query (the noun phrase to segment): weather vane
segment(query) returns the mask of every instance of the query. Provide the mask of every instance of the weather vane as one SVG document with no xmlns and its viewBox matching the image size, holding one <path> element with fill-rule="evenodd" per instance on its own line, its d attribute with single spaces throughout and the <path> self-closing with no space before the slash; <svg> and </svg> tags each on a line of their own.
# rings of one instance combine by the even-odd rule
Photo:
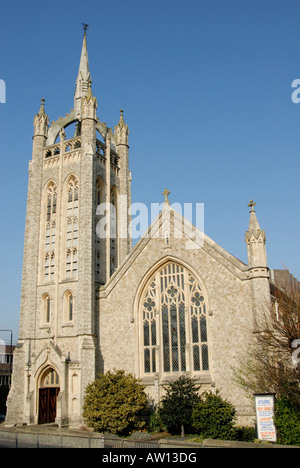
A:
<svg viewBox="0 0 300 468">
<path fill-rule="evenodd" d="M 85 34 L 87 30 L 89 26 L 89 25 L 85 23 L 82 23 L 83 28 L 84 32 Z"/>
</svg>

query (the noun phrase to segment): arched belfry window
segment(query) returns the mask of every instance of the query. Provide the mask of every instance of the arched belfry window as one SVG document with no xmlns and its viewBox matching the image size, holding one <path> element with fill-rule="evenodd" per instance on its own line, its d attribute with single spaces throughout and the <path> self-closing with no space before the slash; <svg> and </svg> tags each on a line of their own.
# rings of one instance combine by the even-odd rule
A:
<svg viewBox="0 0 300 468">
<path fill-rule="evenodd" d="M 111 263 L 110 270 L 112 275 L 118 266 L 118 190 L 116 186 L 113 186 L 111 190 L 111 209 L 110 213 L 111 217 L 110 222 L 110 259 Z"/>
<path fill-rule="evenodd" d="M 207 316 L 205 300 L 199 281 L 195 277 L 188 269 L 174 262 L 169 262 L 153 275 L 141 298 L 143 347 L 143 373 L 149 374 L 158 372 L 162 374 L 209 371 L 207 324 Z"/>
<path fill-rule="evenodd" d="M 106 209 L 104 209 L 106 201 L 106 187 L 104 181 L 101 177 L 98 177 L 96 181 L 95 200 L 95 230 L 96 234 L 95 241 L 95 277 L 97 281 L 104 282 L 103 273 L 105 273 L 105 266 L 103 269 L 101 264 L 105 258 L 105 238 L 102 231 L 102 227 L 100 229 L 102 216 L 105 215 Z"/>
<path fill-rule="evenodd" d="M 79 202 L 79 186 L 78 181 L 76 177 L 72 176 L 69 180 L 67 186 L 67 197 L 66 230 L 66 278 L 73 278 L 77 276 L 78 265 L 78 224 Z"/>
<path fill-rule="evenodd" d="M 57 194 L 57 186 L 51 181 L 48 185 L 46 193 L 46 210 L 44 246 L 44 282 L 54 281 L 55 263 L 55 254 L 56 232 L 56 216 Z"/>
</svg>

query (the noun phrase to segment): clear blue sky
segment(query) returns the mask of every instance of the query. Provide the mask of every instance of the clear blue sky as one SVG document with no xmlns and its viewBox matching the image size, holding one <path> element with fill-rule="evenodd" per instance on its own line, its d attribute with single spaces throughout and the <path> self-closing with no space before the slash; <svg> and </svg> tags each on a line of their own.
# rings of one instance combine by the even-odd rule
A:
<svg viewBox="0 0 300 468">
<path fill-rule="evenodd" d="M 1 3 L 1 20 L 0 79 L 5 80 L 7 88 L 6 104 L 0 104 L 0 147 L 2 175 L 1 192 L 1 237 L 0 328 L 13 329 L 15 340 L 18 335 L 18 328 L 24 231 L 28 175 L 28 162 L 31 158 L 33 125 L 33 117 L 38 111 L 42 96 L 46 100 L 45 107 L 51 121 L 65 115 L 73 106 L 73 98 L 82 42 L 82 22 L 88 23 L 88 49 L 93 92 L 98 100 L 98 117 L 112 128 L 118 122 L 120 108 L 124 108 L 124 118 L 130 129 L 130 167 L 133 175 L 132 192 L 133 201 L 147 203 L 163 201 L 161 194 L 166 186 L 171 192 L 170 202 L 205 203 L 205 233 L 228 251 L 247 263 L 244 235 L 249 221 L 248 201 L 254 199 L 259 223 L 266 232 L 269 267 L 273 269 L 287 267 L 295 276 L 300 277 L 300 261 L 299 241 L 300 105 L 292 102 L 292 81 L 300 77 L 300 4 L 298 0 L 165 0 L 55 1 L 17 1 Z"/>
</svg>

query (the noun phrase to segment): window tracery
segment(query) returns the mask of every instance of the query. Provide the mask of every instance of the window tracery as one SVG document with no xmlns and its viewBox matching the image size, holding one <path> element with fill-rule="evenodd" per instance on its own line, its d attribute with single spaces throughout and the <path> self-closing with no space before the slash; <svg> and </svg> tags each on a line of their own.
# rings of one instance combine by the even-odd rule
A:
<svg viewBox="0 0 300 468">
<path fill-rule="evenodd" d="M 205 300 L 199 283 L 190 271 L 178 264 L 170 262 L 155 273 L 151 279 L 146 291 L 142 297 L 143 351 L 143 370 L 145 374 L 149 374 L 158 372 L 165 373 L 180 373 L 188 371 L 201 372 L 209 370 L 208 342 L 206 310 Z"/>
<path fill-rule="evenodd" d="M 101 215 L 102 211 L 100 207 L 101 204 L 105 204 L 105 184 L 102 178 L 99 176 L 96 182 L 95 203 L 95 230 L 96 234 L 95 243 L 95 274 L 96 280 L 101 282 L 102 278 L 101 263 L 102 259 L 105 258 L 105 239 L 102 238 L 100 234 L 97 230 L 97 226 L 101 219 Z"/>
<path fill-rule="evenodd" d="M 111 213 L 110 226 L 110 263 L 111 261 L 110 270 L 112 275 L 118 266 L 118 190 L 114 185 L 111 190 L 111 210 L 110 215 Z"/>
<path fill-rule="evenodd" d="M 48 368 L 44 373 L 42 376 L 40 384 L 40 388 L 51 387 L 55 387 L 59 386 L 59 377 L 56 371 L 52 368 Z"/>
<path fill-rule="evenodd" d="M 67 187 L 67 205 L 66 228 L 66 278 L 73 278 L 77 276 L 78 266 L 78 253 L 77 249 L 78 241 L 78 225 L 79 203 L 79 186 L 78 181 L 73 175 L 69 180 Z"/>
<path fill-rule="evenodd" d="M 57 193 L 57 186 L 52 182 L 50 182 L 47 188 L 46 197 L 46 222 L 45 226 L 44 249 L 44 282 L 54 281 L 55 267 L 55 254 L 56 232 L 56 215 Z"/>
</svg>

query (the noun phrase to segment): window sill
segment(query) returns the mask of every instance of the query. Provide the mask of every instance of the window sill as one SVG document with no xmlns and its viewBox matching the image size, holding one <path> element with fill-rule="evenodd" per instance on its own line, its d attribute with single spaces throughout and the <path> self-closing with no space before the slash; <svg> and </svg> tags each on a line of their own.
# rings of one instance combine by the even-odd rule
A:
<svg viewBox="0 0 300 468">
<path fill-rule="evenodd" d="M 159 375 L 158 373 L 149 375 L 144 374 L 141 378 L 143 384 L 148 385 L 154 385 L 155 381 L 159 381 L 159 385 L 164 385 L 170 382 L 176 381 L 182 374 L 189 377 L 194 378 L 201 384 L 212 384 L 213 382 L 211 375 L 209 371 L 204 371 L 197 373 L 188 372 L 182 373 L 174 373 Z"/>
</svg>

